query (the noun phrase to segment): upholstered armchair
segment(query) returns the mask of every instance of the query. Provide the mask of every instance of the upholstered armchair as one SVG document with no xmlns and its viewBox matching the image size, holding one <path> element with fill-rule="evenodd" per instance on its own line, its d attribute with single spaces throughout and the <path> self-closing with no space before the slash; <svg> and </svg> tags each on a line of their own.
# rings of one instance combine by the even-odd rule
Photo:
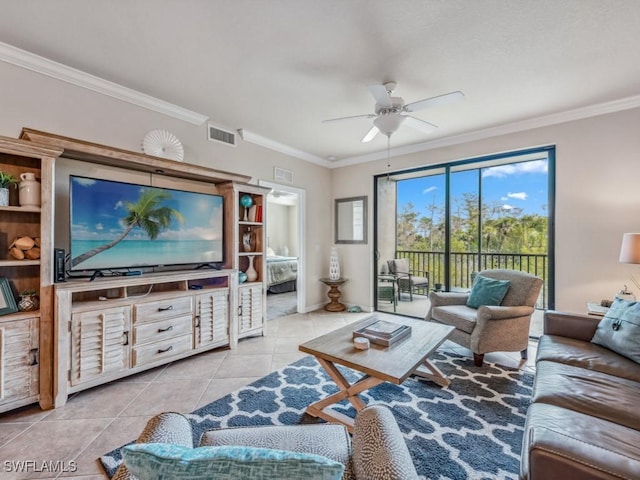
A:
<svg viewBox="0 0 640 480">
<path fill-rule="evenodd" d="M 413 292 L 422 290 L 425 294 L 428 292 L 429 286 L 428 271 L 420 272 L 410 269 L 409 260 L 408 258 L 389 260 L 387 261 L 389 273 L 396 276 L 399 293 L 404 292 L 409 292 L 410 300 L 413 301 Z"/>
<path fill-rule="evenodd" d="M 330 423 L 277 426 L 235 427 L 208 430 L 203 433 L 197 446 L 240 446 L 273 449 L 319 455 L 344 465 L 343 480 L 417 480 L 418 476 L 401 432 L 390 410 L 384 405 L 370 405 L 356 414 L 352 438 L 344 425 Z M 193 449 L 194 438 L 190 421 L 183 414 L 167 412 L 152 417 L 135 443 L 169 443 Z M 122 463 L 112 480 L 136 480 L 135 476 Z"/>
<path fill-rule="evenodd" d="M 527 358 L 530 322 L 542 285 L 542 279 L 525 272 L 501 269 L 479 271 L 478 276 L 496 280 L 508 280 L 508 288 L 499 304 L 489 305 L 480 305 L 476 308 L 467 305 L 471 293 L 439 292 L 431 292 L 429 296 L 430 304 L 425 320 L 454 326 L 455 330 L 450 340 L 473 351 L 474 363 L 478 366 L 482 365 L 485 353 L 497 351 L 520 351 L 523 359 Z"/>
</svg>

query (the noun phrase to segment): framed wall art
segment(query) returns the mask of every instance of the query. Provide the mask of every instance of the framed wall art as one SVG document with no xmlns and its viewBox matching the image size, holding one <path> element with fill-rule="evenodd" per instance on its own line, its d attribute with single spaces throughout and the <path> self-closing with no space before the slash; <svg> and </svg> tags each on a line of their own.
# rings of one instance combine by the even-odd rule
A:
<svg viewBox="0 0 640 480">
<path fill-rule="evenodd" d="M 4 315 L 17 312 L 18 310 L 9 282 L 8 278 L 0 278 L 0 315 Z"/>
</svg>

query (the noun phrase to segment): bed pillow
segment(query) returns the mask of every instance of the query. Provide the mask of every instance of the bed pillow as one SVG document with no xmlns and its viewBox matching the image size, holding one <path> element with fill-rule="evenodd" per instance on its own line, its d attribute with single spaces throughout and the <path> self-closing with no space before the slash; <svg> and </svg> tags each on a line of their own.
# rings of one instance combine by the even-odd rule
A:
<svg viewBox="0 0 640 480">
<path fill-rule="evenodd" d="M 267 256 L 276 256 L 275 252 L 271 247 L 267 247 L 267 251 L 266 252 Z"/>
<path fill-rule="evenodd" d="M 474 281 L 471 292 L 467 300 L 467 306 L 474 308 L 478 308 L 483 305 L 500 305 L 506 294 L 511 283 L 507 280 L 498 280 L 478 275 L 477 275 Z"/>
<path fill-rule="evenodd" d="M 178 445 L 162 443 L 141 443 L 126 446 L 122 449 L 125 467 L 140 480 L 149 480 L 159 478 L 169 478 L 173 480 L 196 480 L 200 479 L 233 480 L 241 478 L 264 479 L 284 479 L 303 478 L 307 480 L 341 480 L 344 470 L 344 465 L 325 457 L 318 455 L 270 449 L 236 446 L 203 447 L 193 448 Z"/>
<path fill-rule="evenodd" d="M 600 321 L 591 342 L 602 346 L 636 362 L 640 364 L 640 302 L 623 300 L 616 297 L 608 311 Z"/>
</svg>

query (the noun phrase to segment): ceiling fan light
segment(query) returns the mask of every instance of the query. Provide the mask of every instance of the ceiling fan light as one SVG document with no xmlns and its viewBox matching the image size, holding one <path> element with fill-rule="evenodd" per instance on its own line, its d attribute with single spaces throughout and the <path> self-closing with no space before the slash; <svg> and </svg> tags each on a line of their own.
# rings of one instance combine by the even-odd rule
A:
<svg viewBox="0 0 640 480">
<path fill-rule="evenodd" d="M 380 132 L 389 137 L 391 135 L 396 132 L 406 117 L 396 114 L 388 114 L 379 116 L 374 120 L 374 124 Z"/>
</svg>

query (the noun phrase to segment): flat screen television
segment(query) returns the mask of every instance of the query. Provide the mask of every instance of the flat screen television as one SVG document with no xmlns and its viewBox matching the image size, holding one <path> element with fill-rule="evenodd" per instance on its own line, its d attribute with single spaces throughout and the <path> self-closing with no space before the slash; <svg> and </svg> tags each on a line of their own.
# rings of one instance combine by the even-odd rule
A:
<svg viewBox="0 0 640 480">
<path fill-rule="evenodd" d="M 223 243 L 224 232 L 223 211 L 224 198 L 220 195 L 208 194 L 70 175 L 70 271 L 97 271 L 147 267 L 191 264 L 215 266 L 224 260 Z"/>
</svg>

